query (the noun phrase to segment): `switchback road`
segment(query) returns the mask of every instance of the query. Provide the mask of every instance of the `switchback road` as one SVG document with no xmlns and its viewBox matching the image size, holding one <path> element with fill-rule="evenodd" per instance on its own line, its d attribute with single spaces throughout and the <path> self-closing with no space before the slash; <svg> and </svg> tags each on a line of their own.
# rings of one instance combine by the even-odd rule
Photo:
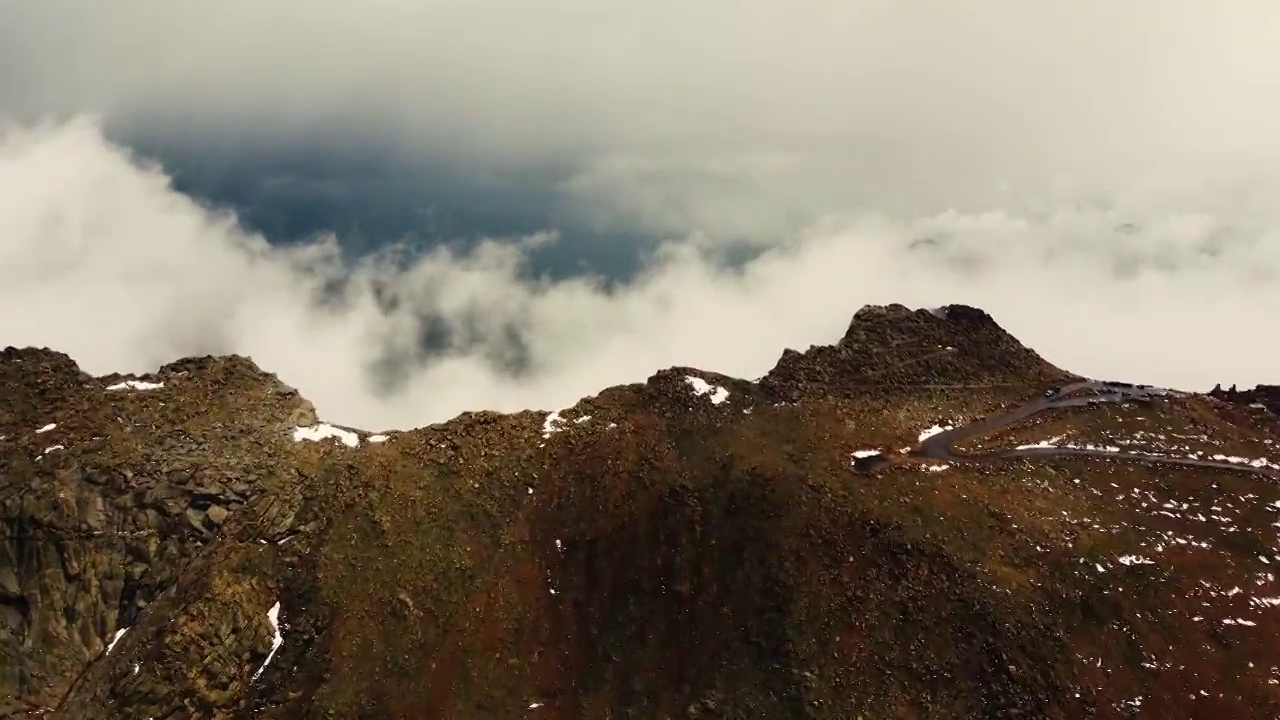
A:
<svg viewBox="0 0 1280 720">
<path fill-rule="evenodd" d="M 1131 384 L 1089 380 L 1071 384 L 1002 414 L 928 436 L 901 456 L 876 455 L 857 459 L 855 469 L 874 472 L 888 466 L 912 461 L 929 460 L 950 463 L 970 463 L 1022 458 L 1081 457 L 1217 469 L 1252 473 L 1280 481 L 1280 470 L 1268 464 L 1252 464 L 1207 458 L 1171 456 L 1154 453 L 1082 447 L 1062 447 L 1050 445 L 1027 446 L 978 454 L 966 453 L 955 449 L 956 445 L 971 439 L 986 436 L 1044 412 L 1106 403 L 1149 402 L 1170 398 L 1175 392 L 1162 388 Z"/>
</svg>

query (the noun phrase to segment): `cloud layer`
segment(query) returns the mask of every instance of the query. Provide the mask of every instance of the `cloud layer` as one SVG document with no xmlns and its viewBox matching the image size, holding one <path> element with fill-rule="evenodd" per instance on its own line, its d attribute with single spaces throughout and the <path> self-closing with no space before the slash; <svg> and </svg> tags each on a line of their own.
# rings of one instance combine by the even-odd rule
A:
<svg viewBox="0 0 1280 720">
<path fill-rule="evenodd" d="M 329 419 L 372 428 L 416 426 L 470 409 L 553 408 L 614 383 L 641 380 L 659 367 L 685 363 L 749 377 L 766 372 L 784 347 L 831 342 L 862 303 L 976 303 L 1053 361 L 1077 372 L 1198 388 L 1223 382 L 1277 382 L 1280 252 L 1280 55 L 1271 36 L 1280 16 L 1273 0 L 1185 3 L 1156 0 L 1085 0 L 1057 5 L 1009 0 L 801 0 L 786 4 L 661 0 L 607 8 L 589 0 L 368 0 L 359 4 L 305 1 L 22 0 L 0 4 L 0 105 L 12 117 L 0 145 L 0 344 L 47 345 L 72 353 L 90 372 L 145 371 L 185 354 L 245 353 L 303 390 Z M 128 151 L 152 142 L 228 158 L 279 150 L 360 164 L 391 157 L 406 177 L 432 176 L 436 187 L 521 188 L 545 207 L 520 212 L 550 219 L 544 234 L 491 240 L 471 250 L 343 260 L 353 242 L 332 235 L 295 248 L 245 231 L 232 213 L 175 192 L 165 171 Z M 527 259 L 569 226 L 595 228 L 602 237 L 667 241 L 640 275 L 606 287 L 585 278 L 533 278 Z"/>
<path fill-rule="evenodd" d="M 591 0 L 369 0 L 360 3 L 236 0 L 202 3 L 143 0 L 20 0 L 0 7 L 0 107 L 31 120 L 51 112 L 101 112 L 112 129 L 134 138 L 162 132 L 201 141 L 295 143 L 310 137 L 333 148 L 390 147 L 402 160 L 478 175 L 548 170 L 566 214 L 602 224 L 678 236 L 692 231 L 766 244 L 827 212 L 869 208 L 910 214 L 1000 206 L 1008 189 L 1041 191 L 1064 178 L 1093 192 L 1111 192 L 1137 182 L 1270 172 L 1280 163 L 1280 66 L 1270 29 L 1280 26 L 1280 6 L 1269 0 L 1193 3 L 1158 0 L 1089 0 L 1053 5 L 1012 0 L 800 0 L 790 3 L 661 0 L 607 8 Z"/>
<path fill-rule="evenodd" d="M 555 408 L 615 383 L 641 380 L 658 368 L 683 363 L 752 378 L 768 370 L 783 348 L 835 341 L 859 305 L 894 301 L 924 306 L 956 301 L 987 307 L 1009 329 L 1055 362 L 1077 372 L 1202 389 L 1216 381 L 1275 382 L 1280 339 L 1270 329 L 1280 315 L 1280 228 L 1274 208 L 1233 184 L 1145 188 L 1099 200 L 1066 197 L 975 213 L 953 211 L 919 216 L 862 213 L 834 216 L 787 236 L 743 267 L 725 269 L 695 239 L 669 242 L 638 279 L 608 291 L 583 278 L 550 283 L 529 277 L 521 263 L 532 246 L 555 241 L 554 234 L 490 242 L 463 256 L 442 251 L 405 259 L 375 257 L 344 266 L 332 237 L 291 249 L 276 248 L 239 228 L 233 216 L 203 206 L 171 189 L 165 174 L 106 141 L 96 122 L 80 121 L 8 128 L 0 142 L 0 343 L 51 346 L 73 354 L 89 372 L 146 371 L 183 354 L 241 352 L 303 391 L 329 420 L 375 429 L 419 425 L 472 409 Z"/>
</svg>

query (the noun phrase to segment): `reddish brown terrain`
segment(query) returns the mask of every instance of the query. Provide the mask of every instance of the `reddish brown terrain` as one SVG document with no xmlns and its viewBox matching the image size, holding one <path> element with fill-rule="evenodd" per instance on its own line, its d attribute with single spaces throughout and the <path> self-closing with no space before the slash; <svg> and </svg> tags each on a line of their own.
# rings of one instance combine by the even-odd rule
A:
<svg viewBox="0 0 1280 720">
<path fill-rule="evenodd" d="M 896 306 L 863 308 L 836 345 L 784 352 L 775 368 L 755 383 L 685 367 L 660 371 L 643 384 L 615 387 L 556 412 L 469 413 L 443 424 L 383 436 L 323 426 L 306 400 L 243 357 L 188 358 L 143 378 L 89 377 L 70 358 L 49 350 L 7 349 L 0 358 L 0 717 L 99 718 L 532 718 L 1206 718 L 1280 718 L 1280 420 L 1271 401 L 1234 393 L 1200 394 L 1085 383 L 1022 346 L 981 310 L 957 305 L 928 313 Z"/>
</svg>

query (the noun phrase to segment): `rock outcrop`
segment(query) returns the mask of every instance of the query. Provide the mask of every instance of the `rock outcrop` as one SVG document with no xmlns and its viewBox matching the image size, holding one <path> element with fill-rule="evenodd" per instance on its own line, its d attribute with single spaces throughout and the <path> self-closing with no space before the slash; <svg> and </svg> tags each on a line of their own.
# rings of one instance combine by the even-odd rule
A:
<svg viewBox="0 0 1280 720">
<path fill-rule="evenodd" d="M 1233 384 L 1229 389 L 1223 390 L 1220 384 L 1208 393 L 1212 397 L 1228 402 L 1253 408 L 1266 410 L 1275 415 L 1280 415 L 1280 385 L 1259 385 L 1251 389 L 1240 391 Z"/>
<path fill-rule="evenodd" d="M 891 306 L 861 309 L 837 345 L 789 352 L 757 383 L 689 368 L 664 369 L 642 384 L 614 387 L 555 412 L 469 413 L 437 426 L 384 434 L 324 425 L 298 393 L 242 357 L 200 358 L 173 363 L 144 378 L 88 377 L 66 356 L 49 350 L 4 350 L 0 366 L 0 717 L 103 718 L 869 718 L 1276 717 L 1280 710 L 1280 588 L 1276 583 L 1280 489 L 1247 469 L 1280 460 L 1276 425 L 1253 423 L 1208 397 L 1175 393 L 1155 405 L 1078 408 L 1007 431 L 993 442 L 1027 443 L 1059 436 L 1086 443 L 1240 459 L 1241 472 L 1082 458 L 893 468 L 872 477 L 852 471 L 853 453 L 909 445 L 932 426 L 967 423 L 1075 378 L 1021 345 L 983 311 L 959 305 L 925 312 Z"/>
<path fill-rule="evenodd" d="M 946 387 L 1045 384 L 1061 383 L 1075 377 L 1054 367 L 1007 333 L 985 311 L 960 304 L 932 310 L 911 310 L 901 305 L 865 306 L 855 314 L 843 338 L 834 346 L 816 346 L 803 353 L 792 350 L 784 352 L 776 367 L 761 380 L 761 387 L 779 397 L 794 401 L 802 398 L 874 396 L 919 392 L 922 387 Z"/>
</svg>

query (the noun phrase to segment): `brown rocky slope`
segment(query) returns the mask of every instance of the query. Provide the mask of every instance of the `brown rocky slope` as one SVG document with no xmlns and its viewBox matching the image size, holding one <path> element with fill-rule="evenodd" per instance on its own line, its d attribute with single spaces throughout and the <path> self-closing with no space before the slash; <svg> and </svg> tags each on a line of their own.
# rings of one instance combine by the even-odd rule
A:
<svg viewBox="0 0 1280 720">
<path fill-rule="evenodd" d="M 554 413 L 470 413 L 440 425 L 384 435 L 326 427 L 298 394 L 242 357 L 188 359 L 143 378 L 89 377 L 66 356 L 47 350 L 4 350 L 0 369 L 0 715 L 69 718 L 1022 718 L 1131 717 L 1275 718 L 1280 714 L 1279 487 L 1256 471 L 1280 460 L 1280 423 L 1268 407 L 1179 392 L 1157 402 L 1122 402 L 1047 413 L 969 444 L 968 452 L 1053 440 L 1239 460 L 1240 471 L 1081 457 L 949 464 L 903 463 L 873 475 L 854 471 L 852 454 L 909 447 L 930 426 L 969 424 L 1076 379 L 1022 346 L 982 311 L 960 305 L 927 312 L 891 306 L 860 310 L 840 343 L 784 354 L 775 369 L 755 383 L 686 368 L 663 370 L 642 384 L 611 388 Z"/>
</svg>

